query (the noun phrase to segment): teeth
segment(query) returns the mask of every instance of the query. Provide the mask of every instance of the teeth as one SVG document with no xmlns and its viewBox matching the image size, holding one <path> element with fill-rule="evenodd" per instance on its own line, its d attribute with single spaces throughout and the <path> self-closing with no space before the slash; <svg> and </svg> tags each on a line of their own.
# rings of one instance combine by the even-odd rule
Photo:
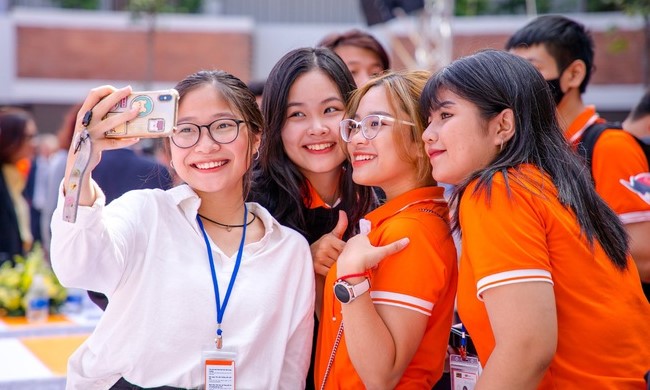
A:
<svg viewBox="0 0 650 390">
<path fill-rule="evenodd" d="M 355 161 L 362 161 L 371 160 L 375 158 L 374 156 L 370 155 L 356 155 L 355 157 Z"/>
<path fill-rule="evenodd" d="M 197 168 L 202 169 L 209 169 L 221 166 L 225 164 L 225 161 L 221 161 L 219 162 L 215 162 L 199 163 L 195 164 Z"/>
<path fill-rule="evenodd" d="M 306 145 L 307 149 L 316 151 L 320 151 L 328 148 L 334 145 L 332 144 L 334 143 L 321 143 L 323 144 Z"/>
</svg>

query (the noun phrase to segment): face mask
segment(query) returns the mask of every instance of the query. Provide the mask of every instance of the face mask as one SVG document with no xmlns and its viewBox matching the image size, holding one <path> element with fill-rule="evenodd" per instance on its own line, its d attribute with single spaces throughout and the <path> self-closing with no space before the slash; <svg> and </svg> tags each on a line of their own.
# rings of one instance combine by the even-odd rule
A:
<svg viewBox="0 0 650 390">
<path fill-rule="evenodd" d="M 555 102 L 557 106 L 558 105 L 562 99 L 564 95 L 564 93 L 561 88 L 560 83 L 560 79 L 558 76 L 558 78 L 550 80 L 546 80 L 547 84 L 548 84 Z"/>
</svg>

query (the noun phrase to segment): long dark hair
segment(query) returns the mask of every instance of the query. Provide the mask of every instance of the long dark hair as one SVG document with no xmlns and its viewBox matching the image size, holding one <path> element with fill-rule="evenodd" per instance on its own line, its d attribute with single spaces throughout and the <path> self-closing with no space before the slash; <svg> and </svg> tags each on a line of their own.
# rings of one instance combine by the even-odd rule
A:
<svg viewBox="0 0 650 390">
<path fill-rule="evenodd" d="M 476 105 L 483 119 L 488 120 L 493 118 L 505 109 L 511 109 L 514 114 L 516 131 L 511 139 L 504 145 L 502 150 L 486 168 L 476 171 L 455 189 L 451 202 L 457 205 L 470 182 L 477 181 L 476 191 L 485 191 L 489 200 L 492 180 L 495 174 L 502 174 L 509 190 L 508 180 L 514 176 L 508 173 L 509 169 L 516 169 L 522 164 L 533 164 L 550 177 L 558 192 L 558 200 L 573 211 L 581 230 L 590 244 L 596 239 L 614 264 L 620 269 L 627 268 L 628 237 L 618 217 L 597 194 L 585 163 L 570 148 L 557 121 L 555 107 L 548 85 L 536 69 L 524 59 L 502 51 L 486 50 L 464 58 L 457 60 L 437 73 L 428 81 L 421 98 L 422 113 L 428 116 L 429 112 L 440 105 L 438 95 L 441 90 L 447 90 Z M 457 212 L 453 219 L 453 228 L 459 230 L 459 216 Z"/>
<path fill-rule="evenodd" d="M 262 111 L 265 121 L 260 150 L 260 156 L 255 174 L 251 197 L 271 212 L 273 216 L 282 223 L 295 229 L 305 236 L 314 228 L 306 225 L 304 197 L 308 195 L 308 187 L 306 179 L 285 152 L 281 134 L 287 115 L 288 94 L 295 80 L 301 75 L 315 69 L 322 71 L 335 83 L 345 103 L 356 86 L 352 76 L 344 63 L 337 55 L 327 48 L 300 48 L 289 52 L 278 61 L 269 74 L 263 91 Z M 358 221 L 375 206 L 375 196 L 371 188 L 357 185 L 353 182 L 351 165 L 346 159 L 342 164 L 343 171 L 339 184 L 341 199 L 340 209 L 346 211 L 349 222 L 345 237 L 349 236 L 354 230 Z"/>
<path fill-rule="evenodd" d="M 210 85 L 223 97 L 232 109 L 242 115 L 242 118 L 246 123 L 249 132 L 247 156 L 249 160 L 249 169 L 245 174 L 243 178 L 243 194 L 245 199 L 250 191 L 252 176 L 254 136 L 260 134 L 262 130 L 263 120 L 261 113 L 255 99 L 255 96 L 243 81 L 233 75 L 221 70 L 202 70 L 187 76 L 182 80 L 178 82 L 175 88 L 179 93 L 179 97 L 181 102 L 187 93 L 205 85 Z"/>
</svg>

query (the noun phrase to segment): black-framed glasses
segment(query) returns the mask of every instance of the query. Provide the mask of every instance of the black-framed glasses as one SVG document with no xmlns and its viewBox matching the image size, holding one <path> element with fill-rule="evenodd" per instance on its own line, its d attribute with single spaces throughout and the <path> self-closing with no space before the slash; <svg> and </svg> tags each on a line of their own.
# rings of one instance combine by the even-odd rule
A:
<svg viewBox="0 0 650 390">
<path fill-rule="evenodd" d="M 189 148 L 197 144 L 200 138 L 202 128 L 206 128 L 211 139 L 218 144 L 228 144 L 234 142 L 239 135 L 240 125 L 246 121 L 237 119 L 227 118 L 220 118 L 207 125 L 199 125 L 192 123 L 181 123 L 177 124 L 176 128 L 172 134 L 171 139 L 174 144 L 180 148 Z"/>
<path fill-rule="evenodd" d="M 349 143 L 354 136 L 360 131 L 363 137 L 368 140 L 374 139 L 377 135 L 381 127 L 387 124 L 386 122 L 394 123 L 395 122 L 399 122 L 414 126 L 415 124 L 409 121 L 399 120 L 392 117 L 381 115 L 369 115 L 359 121 L 355 121 L 354 119 L 345 119 L 340 122 L 340 135 L 344 142 Z"/>
</svg>

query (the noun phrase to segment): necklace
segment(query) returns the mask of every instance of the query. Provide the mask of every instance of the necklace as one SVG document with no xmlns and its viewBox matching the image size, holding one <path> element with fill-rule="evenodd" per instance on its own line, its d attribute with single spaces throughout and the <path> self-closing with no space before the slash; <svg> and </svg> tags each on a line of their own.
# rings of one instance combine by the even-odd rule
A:
<svg viewBox="0 0 650 390">
<path fill-rule="evenodd" d="M 199 214 L 198 215 L 202 218 L 206 220 L 219 226 L 223 227 L 229 232 L 234 228 L 240 228 L 246 226 L 248 226 L 254 222 L 257 218 L 256 214 L 255 214 L 251 212 L 251 213 L 253 217 L 251 220 L 244 224 L 237 224 L 233 225 L 225 224 L 219 222 L 211 219 L 203 215 Z"/>
</svg>

